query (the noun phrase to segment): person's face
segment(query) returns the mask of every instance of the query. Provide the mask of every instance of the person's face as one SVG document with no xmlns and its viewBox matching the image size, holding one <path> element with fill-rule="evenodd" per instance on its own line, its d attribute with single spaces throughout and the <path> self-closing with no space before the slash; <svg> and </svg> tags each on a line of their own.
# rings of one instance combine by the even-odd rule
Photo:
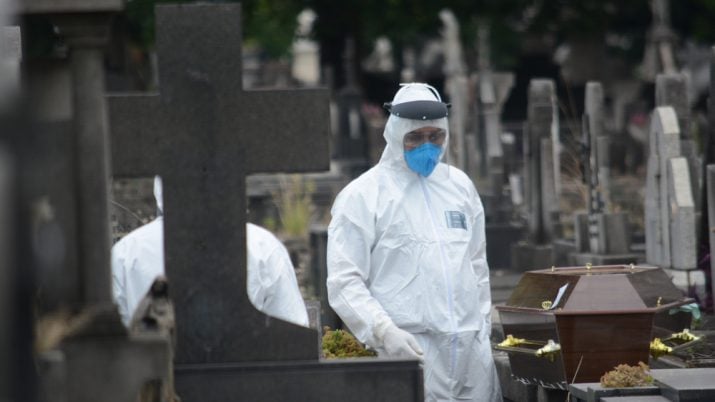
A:
<svg viewBox="0 0 715 402">
<path fill-rule="evenodd" d="M 436 127 L 427 126 L 408 132 L 403 138 L 404 151 L 410 151 L 418 147 L 428 141 L 437 146 L 442 146 L 446 137 L 446 131 Z"/>
</svg>

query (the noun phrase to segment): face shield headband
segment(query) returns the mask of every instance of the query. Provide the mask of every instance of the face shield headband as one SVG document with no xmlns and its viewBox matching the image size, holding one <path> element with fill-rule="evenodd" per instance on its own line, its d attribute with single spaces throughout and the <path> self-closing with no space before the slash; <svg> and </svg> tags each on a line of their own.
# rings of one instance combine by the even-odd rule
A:
<svg viewBox="0 0 715 402">
<path fill-rule="evenodd" d="M 388 102 L 383 105 L 391 114 L 397 117 L 415 120 L 434 120 L 444 118 L 448 116 L 448 112 L 451 104 L 442 102 L 438 92 L 432 87 L 428 85 L 423 85 L 435 95 L 436 100 L 418 100 L 403 102 L 395 104 Z M 412 84 L 400 84 L 404 87 Z"/>
<path fill-rule="evenodd" d="M 393 116 L 414 120 L 434 120 L 447 117 L 450 104 L 437 101 L 420 100 L 407 102 L 394 105 L 391 103 L 385 103 L 384 106 Z"/>
</svg>

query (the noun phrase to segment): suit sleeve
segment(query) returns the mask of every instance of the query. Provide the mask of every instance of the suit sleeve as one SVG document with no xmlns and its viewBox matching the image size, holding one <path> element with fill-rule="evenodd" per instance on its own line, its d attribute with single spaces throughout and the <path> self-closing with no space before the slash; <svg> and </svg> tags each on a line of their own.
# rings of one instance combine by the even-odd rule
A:
<svg viewBox="0 0 715 402">
<path fill-rule="evenodd" d="M 380 347 L 379 337 L 375 335 L 376 328 L 383 328 L 392 321 L 378 301 L 371 294 L 367 286 L 367 282 L 370 275 L 370 255 L 375 236 L 374 212 L 370 211 L 359 195 L 341 194 L 336 201 L 332 211 L 333 216 L 328 231 L 327 263 L 328 267 L 327 287 L 330 305 L 359 340 L 373 347 Z"/>
</svg>

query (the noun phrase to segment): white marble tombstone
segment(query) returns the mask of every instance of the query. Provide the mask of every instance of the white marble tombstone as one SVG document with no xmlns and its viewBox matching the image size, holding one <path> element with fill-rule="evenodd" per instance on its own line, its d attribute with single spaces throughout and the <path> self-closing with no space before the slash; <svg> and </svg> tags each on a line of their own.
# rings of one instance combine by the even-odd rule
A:
<svg viewBox="0 0 715 402">
<path fill-rule="evenodd" d="M 681 156 L 680 132 L 677 117 L 672 107 L 657 107 L 651 116 L 650 139 L 650 152 L 648 163 L 645 204 L 646 222 L 646 258 L 648 263 L 666 268 L 688 270 L 696 268 L 695 211 L 692 193 L 692 186 L 687 159 Z"/>
</svg>

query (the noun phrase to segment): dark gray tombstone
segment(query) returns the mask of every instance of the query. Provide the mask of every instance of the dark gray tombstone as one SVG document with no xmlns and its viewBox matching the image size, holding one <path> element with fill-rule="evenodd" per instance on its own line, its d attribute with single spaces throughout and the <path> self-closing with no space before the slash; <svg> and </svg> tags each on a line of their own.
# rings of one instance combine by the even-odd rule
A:
<svg viewBox="0 0 715 402">
<path fill-rule="evenodd" d="M 157 6 L 157 44 L 161 94 L 109 96 L 114 171 L 116 176 L 149 176 L 156 173 L 163 177 L 165 198 L 166 270 L 172 284 L 172 297 L 176 304 L 177 338 L 176 362 L 186 364 L 316 358 L 314 332 L 273 319 L 268 319 L 248 302 L 245 281 L 245 177 L 247 173 L 318 170 L 327 168 L 327 138 L 327 92 L 322 90 L 243 91 L 241 76 L 241 40 L 239 7 L 232 5 Z M 261 349 L 258 344 L 274 346 Z M 249 333 L 241 329 L 256 328 Z"/>
<path fill-rule="evenodd" d="M 171 282 L 176 315 L 177 347 L 175 362 L 176 389 L 182 400 L 223 401 L 239 398 L 266 401 L 326 401 L 348 396 L 353 400 L 422 400 L 422 374 L 416 361 L 373 360 L 341 363 L 319 363 L 315 331 L 266 316 L 254 308 L 246 294 L 245 177 L 247 173 L 320 170 L 328 168 L 328 95 L 326 90 L 244 91 L 241 85 L 241 55 L 240 6 L 236 4 L 157 5 L 157 40 L 161 94 L 113 96 L 109 98 L 115 173 L 125 176 L 145 176 L 157 173 L 163 177 L 165 198 L 165 246 L 167 275 Z"/>
<path fill-rule="evenodd" d="M 34 296 L 33 269 L 26 257 L 29 250 L 27 216 L 27 211 L 20 208 L 20 174 L 17 145 L 20 139 L 29 134 L 28 125 L 9 107 L 0 107 L 0 187 L 0 264 L 0 274 L 3 279 L 0 285 L 0 324 L 4 328 L 0 333 L 0 399 L 11 401 L 35 400 L 37 396 L 36 370 L 33 363 L 33 315 L 32 304 Z"/>
<path fill-rule="evenodd" d="M 531 81 L 529 88 L 528 120 L 526 125 L 528 140 L 524 141 L 525 152 L 526 196 L 528 207 L 528 220 L 529 226 L 528 241 L 513 245 L 513 267 L 517 269 L 540 269 L 552 266 L 554 262 L 554 251 L 551 243 L 555 238 L 559 217 L 557 173 L 556 153 L 554 148 L 553 129 L 558 126 L 556 121 L 558 117 L 554 84 L 552 80 L 536 79 Z"/>
</svg>

